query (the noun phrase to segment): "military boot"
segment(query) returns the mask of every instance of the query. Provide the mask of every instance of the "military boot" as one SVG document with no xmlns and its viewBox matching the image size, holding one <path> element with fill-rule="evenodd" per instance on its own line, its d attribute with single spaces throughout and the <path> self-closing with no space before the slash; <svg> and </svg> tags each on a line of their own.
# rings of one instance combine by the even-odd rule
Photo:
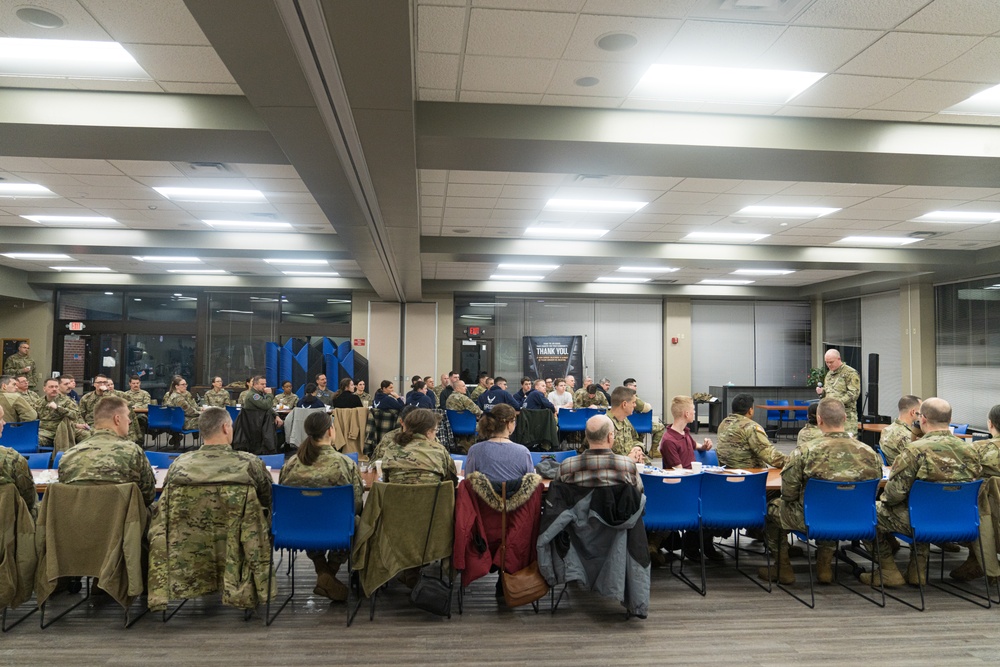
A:
<svg viewBox="0 0 1000 667">
<path fill-rule="evenodd" d="M 928 554 L 927 550 L 918 550 L 915 555 L 910 561 L 906 573 L 906 582 L 912 586 L 926 585 L 927 562 Z"/>
<path fill-rule="evenodd" d="M 907 582 L 899 571 L 894 560 L 890 557 L 886 558 L 880 558 L 879 563 L 879 571 L 872 573 L 862 573 L 859 578 L 862 584 L 877 586 L 881 583 L 887 587 L 902 587 Z"/>
<path fill-rule="evenodd" d="M 979 563 L 975 555 L 970 551 L 968 559 L 959 566 L 950 572 L 949 576 L 954 580 L 962 582 L 971 581 L 981 578 L 985 573 Z"/>
<path fill-rule="evenodd" d="M 835 549 L 831 547 L 819 547 L 817 551 L 816 564 L 817 582 L 824 584 L 829 584 L 833 582 L 833 568 L 832 564 L 835 553 Z"/>
<path fill-rule="evenodd" d="M 325 597 L 333 601 L 341 602 L 347 600 L 348 596 L 348 588 L 336 578 L 336 569 L 332 568 L 322 553 L 310 559 L 313 561 L 317 576 L 317 580 L 314 590 L 314 594 Z"/>
<path fill-rule="evenodd" d="M 758 577 L 766 581 L 777 581 L 784 585 L 790 585 L 795 583 L 795 575 L 789 558 L 788 549 L 788 543 L 783 540 L 780 545 L 776 558 L 776 564 L 769 567 L 763 567 L 758 569 Z"/>
</svg>

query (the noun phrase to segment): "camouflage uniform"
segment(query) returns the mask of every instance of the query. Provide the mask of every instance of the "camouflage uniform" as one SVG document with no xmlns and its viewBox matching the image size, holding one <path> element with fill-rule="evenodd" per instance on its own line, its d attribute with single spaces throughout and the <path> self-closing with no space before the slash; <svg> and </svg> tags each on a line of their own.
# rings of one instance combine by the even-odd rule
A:
<svg viewBox="0 0 1000 667">
<path fill-rule="evenodd" d="M 141 446 L 144 440 L 148 425 L 148 419 L 146 414 L 137 414 L 134 412 L 136 408 L 147 408 L 151 403 L 151 396 L 147 391 L 140 389 L 138 390 L 130 390 L 126 392 L 115 392 L 121 397 L 128 402 L 131 411 L 130 416 L 132 420 L 129 436 L 132 440 Z"/>
<path fill-rule="evenodd" d="M 469 395 L 469 398 L 474 401 L 478 399 L 478 397 L 487 390 L 481 385 L 478 383 Z"/>
<path fill-rule="evenodd" d="M 807 423 L 799 432 L 797 436 L 797 445 L 800 446 L 819 438 L 823 437 L 823 433 L 817 425 L 809 424 Z"/>
<path fill-rule="evenodd" d="M 20 454 L 11 448 L 0 446 L 0 485 L 13 484 L 29 509 L 34 519 L 37 514 L 37 502 L 38 498 L 32 475 L 26 459 Z"/>
<path fill-rule="evenodd" d="M 836 371 L 828 371 L 825 376 L 823 389 L 825 398 L 833 398 L 844 404 L 846 414 L 845 431 L 852 435 L 857 435 L 858 429 L 857 401 L 860 395 L 861 389 L 860 377 L 856 370 L 843 363 Z"/>
<path fill-rule="evenodd" d="M 587 392 L 585 387 L 576 391 L 574 395 L 574 408 L 599 407 L 610 408 L 608 400 L 599 390 L 592 398 Z"/>
<path fill-rule="evenodd" d="M 59 483 L 111 483 L 116 484 L 133 482 L 137 484 L 147 506 L 152 504 L 156 494 L 154 473 L 142 449 L 134 443 L 120 437 L 109 429 L 97 429 L 86 441 L 76 445 L 64 454 L 59 465 Z"/>
<path fill-rule="evenodd" d="M 446 387 L 445 384 L 437 385 L 430 390 L 435 394 L 436 400 L 436 404 L 440 405 L 440 398 L 442 393 Z"/>
<path fill-rule="evenodd" d="M 164 483 L 165 487 L 171 484 L 185 485 L 230 484 L 254 486 L 257 498 L 266 510 L 270 509 L 272 478 L 261 458 L 247 452 L 233 450 L 230 445 L 218 444 L 203 444 L 200 449 L 183 454 L 175 459 L 169 468 Z"/>
<path fill-rule="evenodd" d="M 298 396 L 293 393 L 287 395 L 282 392 L 274 397 L 274 406 L 289 410 L 294 409 L 298 402 Z"/>
<path fill-rule="evenodd" d="M 79 408 L 81 417 L 86 424 L 93 427 L 93 422 L 94 410 L 98 401 L 108 393 L 98 395 L 96 391 L 91 391 L 82 396 L 79 403 Z"/>
<path fill-rule="evenodd" d="M 913 433 L 909 425 L 897 418 L 893 423 L 888 426 L 881 432 L 880 439 L 880 448 L 884 455 L 888 465 L 892 465 L 895 459 L 902 451 L 906 447 L 913 441 Z"/>
<path fill-rule="evenodd" d="M 37 366 L 34 360 L 29 356 L 21 354 L 18 352 L 6 358 L 3 367 L 3 374 L 15 377 L 22 374 L 27 377 L 29 389 L 35 389 L 38 384 L 38 379 Z"/>
<path fill-rule="evenodd" d="M 812 478 L 835 481 L 849 482 L 882 479 L 882 466 L 878 456 L 871 448 L 855 440 L 845 432 L 828 433 L 800 445 L 789 454 L 781 474 L 782 480 L 781 497 L 769 501 L 765 533 L 768 545 L 774 553 L 778 553 L 779 544 L 785 537 L 785 532 L 790 530 L 805 531 L 803 500 L 807 481 Z M 836 542 L 818 541 L 818 547 L 836 547 Z"/>
<path fill-rule="evenodd" d="M 1000 477 L 1000 437 L 979 441 L 972 445 L 979 455 L 981 460 L 982 470 L 981 477 L 985 479 L 992 477 Z"/>
<path fill-rule="evenodd" d="M 643 443 L 631 422 L 626 418 L 619 420 L 610 412 L 606 415 L 611 419 L 615 432 L 615 436 L 612 448 L 613 453 L 628 457 L 632 449 L 637 446 L 643 448 Z M 644 463 L 650 463 L 650 459 L 644 455 Z M 589 449 L 588 444 L 584 441 L 584 449 Z"/>
<path fill-rule="evenodd" d="M 371 404 L 372 399 L 372 395 L 367 392 L 361 392 L 356 394 L 362 401 L 366 406 Z M 434 402 L 437 404 L 437 401 Z"/>
<path fill-rule="evenodd" d="M 31 390 L 28 390 L 23 392 L 19 392 L 36 411 L 44 403 L 44 397 L 40 395 L 36 392 Z"/>
<path fill-rule="evenodd" d="M 402 428 L 397 428 L 384 434 L 379 442 L 372 452 L 369 458 L 373 461 L 384 458 L 387 448 L 391 445 L 395 445 L 396 439 L 402 432 Z"/>
<path fill-rule="evenodd" d="M 762 468 L 768 466 L 779 468 L 784 466 L 786 457 L 775 448 L 767 437 L 763 428 L 756 422 L 745 415 L 731 414 L 719 425 L 717 451 L 721 466 L 731 468 Z"/>
<path fill-rule="evenodd" d="M 166 395 L 163 401 L 163 406 L 182 408 L 185 416 L 184 426 L 184 430 L 194 429 L 198 429 L 198 419 L 200 414 L 196 400 L 191 392 L 174 392 Z"/>
<path fill-rule="evenodd" d="M 433 484 L 449 480 L 457 483 L 457 472 L 455 464 L 447 450 L 434 440 L 430 440 L 418 433 L 406 446 L 401 446 L 394 441 L 386 446 L 382 467 L 384 482 L 407 484 Z"/>
<path fill-rule="evenodd" d="M 246 397 L 252 392 L 248 389 L 241 392 L 237 400 L 237 406 L 244 406 Z"/>
<path fill-rule="evenodd" d="M 318 458 L 310 465 L 303 464 L 298 456 L 291 457 L 280 470 L 279 484 L 291 486 L 320 488 L 347 485 L 352 485 L 354 489 L 355 513 L 360 514 L 363 504 L 364 485 L 357 466 L 352 459 L 336 451 L 331 445 L 320 445 Z"/>
<path fill-rule="evenodd" d="M 57 408 L 50 408 L 47 402 L 38 410 L 39 426 L 39 440 L 41 445 L 48 446 L 55 446 L 56 451 L 64 451 L 80 440 L 86 438 L 86 433 L 75 428 L 75 424 L 83 423 L 78 405 L 70 398 L 62 394 L 58 394 L 54 400 Z M 63 423 L 67 424 L 64 428 L 70 441 L 66 447 L 60 447 L 56 437 L 58 431 Z"/>
<path fill-rule="evenodd" d="M 448 397 L 445 408 L 449 410 L 458 411 L 468 411 L 478 416 L 483 414 L 482 409 L 467 395 L 454 392 Z"/>
<path fill-rule="evenodd" d="M 147 407 L 151 402 L 151 396 L 147 391 L 140 389 L 138 390 L 130 390 L 126 392 L 122 392 L 122 398 L 126 400 L 132 408 Z"/>
<path fill-rule="evenodd" d="M 230 400 L 230 395 L 228 391 L 224 389 L 214 390 L 216 389 L 210 389 L 203 394 L 202 399 L 203 405 L 210 407 L 219 407 L 224 408 L 229 405 Z"/>
<path fill-rule="evenodd" d="M 12 422 L 18 422 L 33 421 L 38 419 L 37 411 L 20 393 L 16 392 L 5 393 L 0 393 L 0 406 L 3 409 L 5 421 Z"/>
<path fill-rule="evenodd" d="M 979 452 L 975 447 L 969 446 L 946 430 L 927 432 L 923 437 L 904 448 L 895 460 L 881 498 L 876 504 L 879 536 L 879 558 L 888 559 L 893 556 L 887 540 L 888 533 L 895 532 L 912 535 L 909 518 L 908 498 L 913 482 L 917 480 L 966 482 L 978 479 L 982 472 Z M 919 544 L 918 555 L 922 552 L 926 556 L 929 544 Z"/>
</svg>

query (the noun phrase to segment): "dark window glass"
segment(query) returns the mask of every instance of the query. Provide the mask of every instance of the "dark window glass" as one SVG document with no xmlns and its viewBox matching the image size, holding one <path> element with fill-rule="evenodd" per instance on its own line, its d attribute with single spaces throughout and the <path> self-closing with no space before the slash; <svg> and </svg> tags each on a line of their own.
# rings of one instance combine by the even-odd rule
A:
<svg viewBox="0 0 1000 667">
<path fill-rule="evenodd" d="M 300 294 L 291 293 L 281 296 L 281 322 L 287 324 L 349 324 L 351 315 L 351 301 L 350 294 L 326 294 L 304 293 Z"/>
<path fill-rule="evenodd" d="M 78 321 L 91 320 L 99 320 L 110 321 L 122 319 L 122 292 L 89 292 L 59 291 L 58 296 L 58 315 L 57 319 Z"/>
<path fill-rule="evenodd" d="M 197 310 L 198 298 L 195 292 L 133 292 L 126 292 L 126 306 L 129 320 L 136 321 L 153 321 L 194 322 L 197 318 Z"/>
</svg>

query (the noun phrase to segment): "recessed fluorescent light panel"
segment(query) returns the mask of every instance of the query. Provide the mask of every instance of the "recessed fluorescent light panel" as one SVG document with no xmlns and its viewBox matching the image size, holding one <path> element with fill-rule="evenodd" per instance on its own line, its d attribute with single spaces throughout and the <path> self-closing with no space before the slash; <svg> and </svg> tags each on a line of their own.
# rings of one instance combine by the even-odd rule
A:
<svg viewBox="0 0 1000 667">
<path fill-rule="evenodd" d="M 733 214 L 739 216 L 790 219 L 812 219 L 822 217 L 841 210 L 841 208 L 789 206 L 772 206 L 754 205 L 745 207 Z"/>
<path fill-rule="evenodd" d="M 498 265 L 498 269 L 507 270 L 523 270 L 546 271 L 554 270 L 560 268 L 560 265 L 536 264 L 514 264 L 502 263 Z"/>
<path fill-rule="evenodd" d="M 633 98 L 674 101 L 718 103 L 764 104 L 771 105 L 786 103 L 817 82 L 826 73 L 797 71 L 671 65 L 655 64 L 650 67 L 629 96 Z"/>
<path fill-rule="evenodd" d="M 292 229 L 291 223 L 283 222 L 261 221 L 241 221 L 219 220 L 203 220 L 202 222 L 216 229 L 251 231 L 288 231 Z"/>
<path fill-rule="evenodd" d="M 220 269 L 167 269 L 168 273 L 178 274 L 201 275 L 219 275 L 228 273 L 224 270 Z"/>
<path fill-rule="evenodd" d="M 900 246 L 915 243 L 923 239 L 908 237 L 879 237 L 857 236 L 849 236 L 834 242 L 838 244 L 861 246 Z"/>
<path fill-rule="evenodd" d="M 643 283 L 650 282 L 652 278 L 636 276 L 604 276 L 596 278 L 595 282 L 618 283 Z"/>
<path fill-rule="evenodd" d="M 6 38 L 0 38 L 0 76 L 86 79 L 147 80 L 152 79 L 118 42 L 71 40 Z"/>
<path fill-rule="evenodd" d="M 959 224 L 964 223 L 970 224 L 985 223 L 990 223 L 1000 221 L 1000 212 L 951 211 L 933 211 L 910 220 L 914 222 L 947 223 Z"/>
<path fill-rule="evenodd" d="M 21 217 L 40 224 L 55 226 L 74 226 L 78 225 L 95 226 L 119 226 L 119 224 L 114 218 L 99 216 L 46 215 L 22 215 Z"/>
<path fill-rule="evenodd" d="M 697 241 L 721 243 L 734 242 L 754 242 L 767 238 L 770 234 L 742 233 L 714 232 L 691 232 L 680 240 L 687 241 Z"/>
<path fill-rule="evenodd" d="M 792 270 L 768 269 L 738 269 L 730 273 L 733 275 L 769 276 L 779 276 L 786 275 L 796 272 Z"/>
<path fill-rule="evenodd" d="M 264 259 L 265 262 L 272 265 L 312 266 L 328 266 L 328 260 L 318 259 L 287 259 L 273 258 L 271 259 Z"/>
<path fill-rule="evenodd" d="M 943 110 L 939 113 L 946 114 L 969 115 L 1000 116 L 1000 84 L 976 94 L 961 102 Z"/>
<path fill-rule="evenodd" d="M 134 256 L 134 259 L 144 262 L 155 263 L 200 263 L 203 261 L 200 258 L 191 256 Z"/>
<path fill-rule="evenodd" d="M 57 195 L 47 188 L 41 185 L 26 183 L 0 183 L 0 197 L 22 197 L 26 198 L 43 197 L 57 197 Z"/>
<path fill-rule="evenodd" d="M 507 281 L 539 281 L 544 280 L 544 275 L 515 275 L 495 274 L 490 276 L 490 280 Z"/>
<path fill-rule="evenodd" d="M 719 279 L 702 279 L 699 284 L 714 285 L 726 285 L 735 286 L 748 285 L 756 282 L 752 280 L 741 280 Z"/>
<path fill-rule="evenodd" d="M 262 203 L 267 202 L 266 197 L 259 190 L 245 189 L 204 188 L 192 187 L 153 187 L 155 191 L 167 198 L 174 201 L 208 203 Z"/>
<path fill-rule="evenodd" d="M 634 213 L 646 206 L 648 202 L 633 201 L 583 199 L 562 199 L 554 198 L 548 200 L 544 208 L 549 211 L 578 212 L 621 213 Z"/>
<path fill-rule="evenodd" d="M 66 254 L 56 253 L 3 253 L 3 256 L 11 259 L 30 260 L 55 260 L 76 261 Z"/>
<path fill-rule="evenodd" d="M 337 277 L 341 274 L 337 272 L 329 271 L 325 272 L 321 271 L 300 271 L 290 270 L 281 272 L 287 276 L 303 276 L 326 277 Z"/>
<path fill-rule="evenodd" d="M 85 266 L 51 266 L 50 269 L 57 271 L 89 272 L 112 272 L 112 269 L 105 267 L 101 267 L 93 266 L 89 267 Z"/>
<path fill-rule="evenodd" d="M 533 237 L 559 239 L 566 241 L 599 238 L 607 233 L 609 230 L 599 229 L 589 229 L 554 227 L 530 227 L 524 230 L 524 235 Z"/>
<path fill-rule="evenodd" d="M 622 272 L 642 273 L 655 274 L 660 274 L 678 271 L 680 268 L 666 267 L 649 267 L 627 266 L 622 266 L 615 271 Z"/>
</svg>

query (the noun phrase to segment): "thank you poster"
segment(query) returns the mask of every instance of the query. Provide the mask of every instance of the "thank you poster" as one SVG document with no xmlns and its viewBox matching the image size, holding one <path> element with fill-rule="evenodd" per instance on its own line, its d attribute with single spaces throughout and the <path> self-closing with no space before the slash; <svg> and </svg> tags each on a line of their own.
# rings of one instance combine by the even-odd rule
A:
<svg viewBox="0 0 1000 667">
<path fill-rule="evenodd" d="M 583 336 L 524 336 L 523 340 L 524 350 L 524 375 L 533 378 L 556 378 L 574 374 L 581 381 L 580 373 L 583 365 Z"/>
</svg>

